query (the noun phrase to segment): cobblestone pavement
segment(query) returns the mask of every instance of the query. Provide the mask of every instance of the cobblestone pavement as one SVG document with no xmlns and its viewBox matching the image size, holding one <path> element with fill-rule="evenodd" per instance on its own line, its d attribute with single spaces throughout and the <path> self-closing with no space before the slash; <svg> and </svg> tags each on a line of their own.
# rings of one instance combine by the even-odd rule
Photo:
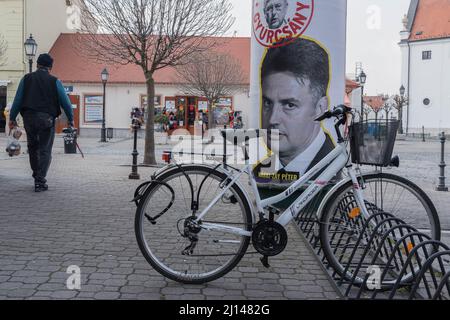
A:
<svg viewBox="0 0 450 320">
<path fill-rule="evenodd" d="M 438 166 L 441 160 L 441 146 L 439 140 L 430 140 L 426 142 L 416 141 L 397 141 L 393 154 L 398 154 L 400 158 L 400 168 L 389 169 L 394 174 L 401 175 L 415 183 L 424 190 L 433 202 L 438 212 L 443 232 L 443 238 L 445 243 L 450 245 L 450 192 L 439 192 L 435 190 L 439 182 L 440 170 Z M 447 140 L 445 155 L 447 164 L 446 173 L 447 178 L 446 183 L 450 187 L 450 142 Z"/>
<path fill-rule="evenodd" d="M 55 140 L 54 157 L 49 176 L 49 191 L 45 193 L 34 193 L 27 156 L 24 155 L 11 159 L 2 151 L 0 155 L 0 238 L 0 299 L 200 299 L 337 299 L 338 295 L 302 238 L 291 225 L 289 229 L 290 240 L 286 252 L 270 260 L 272 267 L 268 270 L 261 266 L 258 255 L 246 255 L 236 269 L 221 279 L 205 285 L 184 285 L 167 280 L 152 269 L 142 256 L 137 246 L 134 233 L 134 204 L 129 202 L 134 190 L 141 181 L 129 181 L 128 176 L 130 169 L 126 164 L 131 163 L 131 140 L 118 141 L 114 143 L 102 144 L 93 139 L 80 139 L 80 144 L 86 156 L 63 154 L 61 136 Z M 81 290 L 67 290 L 66 283 L 68 277 L 67 268 L 75 264 L 81 268 Z M 155 168 L 139 168 L 142 179 L 149 177 Z M 157 146 L 158 157 L 168 146 Z M 6 143 L 5 137 L 0 137 L 0 145 L 2 149 Z M 139 146 L 142 151 L 143 141 L 139 140 Z"/>
</svg>

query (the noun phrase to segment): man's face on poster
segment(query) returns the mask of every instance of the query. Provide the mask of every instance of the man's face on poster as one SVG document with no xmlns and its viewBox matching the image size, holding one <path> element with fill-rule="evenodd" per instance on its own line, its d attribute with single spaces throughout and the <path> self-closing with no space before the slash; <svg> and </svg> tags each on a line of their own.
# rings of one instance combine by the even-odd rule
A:
<svg viewBox="0 0 450 320">
<path fill-rule="evenodd" d="M 269 141 L 272 151 L 278 152 L 280 158 L 294 158 L 308 147 L 318 135 L 320 128 L 320 123 L 314 121 L 317 115 L 321 113 L 320 101 L 327 98 L 318 99 L 311 88 L 311 82 L 307 79 L 300 79 L 290 72 L 276 72 L 265 76 L 262 80 L 263 106 L 262 115 L 262 125 L 263 129 L 267 129 L 278 130 L 279 136 L 276 142 L 277 134 L 269 136 Z"/>
<path fill-rule="evenodd" d="M 265 16 L 269 29 L 275 29 L 281 27 L 286 16 L 287 12 L 288 5 L 287 0 L 265 0 L 264 12 Z"/>
</svg>

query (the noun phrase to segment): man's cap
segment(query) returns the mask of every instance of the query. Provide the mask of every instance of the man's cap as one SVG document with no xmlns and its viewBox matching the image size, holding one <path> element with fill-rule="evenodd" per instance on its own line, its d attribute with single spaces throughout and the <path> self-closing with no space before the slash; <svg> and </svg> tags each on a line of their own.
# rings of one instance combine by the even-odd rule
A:
<svg viewBox="0 0 450 320">
<path fill-rule="evenodd" d="M 53 64 L 53 59 L 49 54 L 45 53 L 43 54 L 42 54 L 38 57 L 37 64 L 43 67 L 50 68 L 52 68 Z"/>
</svg>

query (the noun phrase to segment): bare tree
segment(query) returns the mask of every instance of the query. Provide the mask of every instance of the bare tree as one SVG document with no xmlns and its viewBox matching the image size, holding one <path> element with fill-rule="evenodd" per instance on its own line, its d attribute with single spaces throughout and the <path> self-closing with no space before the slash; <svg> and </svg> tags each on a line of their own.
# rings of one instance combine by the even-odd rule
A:
<svg viewBox="0 0 450 320">
<path fill-rule="evenodd" d="M 181 87 L 186 95 L 200 96 L 206 98 L 208 102 L 208 119 L 209 129 L 214 128 L 215 124 L 214 113 L 214 106 L 221 98 L 232 95 L 241 90 L 245 79 L 243 71 L 240 62 L 228 54 L 224 53 L 211 52 L 201 54 L 195 54 L 182 66 L 177 68 L 177 73 L 184 83 Z"/>
<path fill-rule="evenodd" d="M 403 134 L 403 109 L 408 103 L 408 98 L 404 96 L 399 95 L 395 95 L 393 98 L 393 99 L 395 103 L 393 105 L 394 109 L 397 110 L 398 114 L 398 119 L 400 122 L 398 134 Z"/>
<path fill-rule="evenodd" d="M 386 95 L 384 102 L 383 109 L 386 115 L 386 120 L 390 119 L 389 118 L 389 114 L 395 109 L 395 104 L 394 100 L 390 96 Z"/>
<path fill-rule="evenodd" d="M 82 9 L 82 15 L 92 17 L 84 20 L 80 29 L 79 44 L 83 46 L 89 56 L 106 63 L 135 64 L 141 68 L 145 79 L 147 88 L 148 118 L 146 125 L 146 134 L 144 164 L 155 164 L 154 121 L 155 72 L 166 67 L 175 67 L 183 63 L 184 59 L 194 54 L 207 51 L 216 46 L 219 38 L 211 38 L 223 35 L 234 24 L 234 19 L 231 15 L 231 5 L 229 0 L 85 0 L 86 8 Z M 94 23 L 101 35 L 92 32 Z"/>
<path fill-rule="evenodd" d="M 370 114 L 373 110 L 369 105 L 365 104 L 363 106 L 363 119 L 364 121 L 364 117 L 365 115 L 365 120 L 368 121 L 368 118 Z"/>
<path fill-rule="evenodd" d="M 0 66 L 3 66 L 6 62 L 6 52 L 8 48 L 7 42 L 6 41 L 2 35 L 0 33 Z"/>
</svg>

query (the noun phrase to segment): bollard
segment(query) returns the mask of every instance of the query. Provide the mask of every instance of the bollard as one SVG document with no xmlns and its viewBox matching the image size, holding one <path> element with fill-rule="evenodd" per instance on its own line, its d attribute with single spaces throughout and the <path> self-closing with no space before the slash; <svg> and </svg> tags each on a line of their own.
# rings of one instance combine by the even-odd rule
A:
<svg viewBox="0 0 450 320">
<path fill-rule="evenodd" d="M 445 143 L 446 141 L 445 132 L 440 133 L 441 151 L 441 162 L 439 166 L 440 168 L 439 186 L 435 189 L 438 191 L 441 191 L 448 192 L 449 190 L 445 183 L 445 169 L 446 165 L 445 160 Z"/>
<path fill-rule="evenodd" d="M 137 158 L 139 154 L 137 150 L 137 134 L 139 127 L 139 126 L 138 122 L 134 119 L 133 118 L 132 126 L 134 133 L 134 145 L 132 154 L 133 158 L 132 171 L 129 176 L 129 179 L 138 180 L 140 179 L 140 175 L 138 173 Z"/>
<path fill-rule="evenodd" d="M 224 168 L 227 169 L 227 146 L 226 133 L 224 133 L 223 136 L 223 160 Z M 224 130 L 228 129 L 227 128 L 226 124 L 225 126 L 224 124 Z"/>
</svg>

